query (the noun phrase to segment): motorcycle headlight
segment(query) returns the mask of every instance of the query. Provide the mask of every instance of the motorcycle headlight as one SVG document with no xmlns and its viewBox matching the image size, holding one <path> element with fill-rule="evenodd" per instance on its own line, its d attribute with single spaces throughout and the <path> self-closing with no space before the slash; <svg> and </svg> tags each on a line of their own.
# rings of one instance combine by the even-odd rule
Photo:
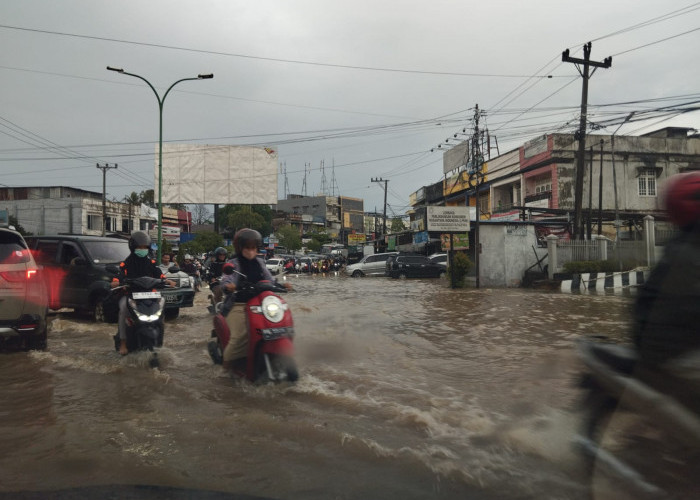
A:
<svg viewBox="0 0 700 500">
<path fill-rule="evenodd" d="M 278 297 L 274 296 L 268 296 L 263 299 L 261 306 L 262 312 L 268 321 L 275 323 L 282 321 L 286 307 Z"/>
</svg>

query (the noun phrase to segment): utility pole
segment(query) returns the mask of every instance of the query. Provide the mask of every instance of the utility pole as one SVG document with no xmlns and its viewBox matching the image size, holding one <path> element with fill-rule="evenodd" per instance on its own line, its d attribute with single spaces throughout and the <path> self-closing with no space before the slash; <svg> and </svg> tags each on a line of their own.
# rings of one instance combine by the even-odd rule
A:
<svg viewBox="0 0 700 500">
<path fill-rule="evenodd" d="M 480 138 L 479 123 L 480 113 L 478 105 L 476 103 L 474 118 L 474 134 L 471 142 L 472 154 L 472 173 L 469 174 L 475 179 L 475 250 L 474 248 L 476 281 L 475 282 L 476 288 L 480 288 L 480 236 L 479 232 L 480 210 L 479 190 L 483 174 L 482 170 L 483 162 L 483 157 L 480 148 Z"/>
<path fill-rule="evenodd" d="M 382 236 L 384 237 L 386 234 L 386 219 L 387 197 L 387 186 L 388 180 L 385 180 L 381 178 L 372 178 L 371 181 L 372 182 L 384 183 L 384 206 L 383 213 Z"/>
<path fill-rule="evenodd" d="M 603 160 L 604 142 L 601 138 L 600 143 L 600 163 L 599 186 L 598 214 L 598 223 L 597 234 L 602 236 L 602 214 L 603 210 L 602 203 L 603 177 Z"/>
<path fill-rule="evenodd" d="M 107 170 L 111 169 L 115 169 L 119 166 L 116 163 L 112 166 L 106 163 L 103 167 L 98 162 L 95 168 L 101 169 L 103 176 L 103 189 L 102 212 L 102 236 L 106 235 L 106 181 L 106 174 Z"/>
<path fill-rule="evenodd" d="M 562 61 L 576 64 L 577 69 L 583 78 L 580 122 L 579 129 L 576 135 L 579 142 L 577 160 L 575 190 L 574 210 L 575 214 L 574 227 L 574 239 L 583 239 L 582 210 L 583 183 L 584 177 L 584 160 L 587 120 L 588 80 L 594 73 L 597 68 L 610 68 L 612 61 L 612 57 L 608 57 L 602 62 L 590 61 L 591 41 L 583 46 L 584 54 L 584 59 L 575 58 L 569 57 L 569 48 L 562 53 Z M 591 66 L 593 67 L 593 72 L 588 72 Z M 583 65 L 583 69 L 579 66 Z"/>
</svg>

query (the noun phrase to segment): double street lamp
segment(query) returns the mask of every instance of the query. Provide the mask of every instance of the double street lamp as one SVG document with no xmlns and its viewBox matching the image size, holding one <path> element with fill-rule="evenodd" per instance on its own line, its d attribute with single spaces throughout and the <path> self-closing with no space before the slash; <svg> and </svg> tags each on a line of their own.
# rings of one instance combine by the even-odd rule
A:
<svg viewBox="0 0 700 500">
<path fill-rule="evenodd" d="M 138 78 L 145 82 L 153 91 L 158 101 L 159 109 L 159 155 L 158 178 L 158 236 L 157 261 L 160 265 L 162 252 L 162 147 L 163 139 L 162 135 L 163 127 L 163 107 L 165 99 L 172 88 L 180 82 L 191 80 L 212 79 L 214 74 L 201 74 L 196 77 L 186 78 L 181 79 L 175 82 L 169 87 L 161 98 L 152 84 L 145 78 L 139 75 L 127 72 L 120 68 L 116 68 L 107 66 L 107 70 L 113 71 Z"/>
</svg>

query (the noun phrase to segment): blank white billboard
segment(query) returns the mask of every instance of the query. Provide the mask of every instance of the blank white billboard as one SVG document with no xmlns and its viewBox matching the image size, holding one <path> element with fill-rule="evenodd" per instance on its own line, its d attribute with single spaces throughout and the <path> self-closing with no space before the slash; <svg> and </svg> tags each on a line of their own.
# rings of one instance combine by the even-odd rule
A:
<svg viewBox="0 0 700 500">
<path fill-rule="evenodd" d="M 178 144 L 163 144 L 163 190 L 162 203 L 204 204 L 277 204 L 278 178 L 277 172 L 278 156 L 276 148 L 262 147 Z M 158 146 L 156 144 L 154 200 L 158 202 Z"/>
</svg>

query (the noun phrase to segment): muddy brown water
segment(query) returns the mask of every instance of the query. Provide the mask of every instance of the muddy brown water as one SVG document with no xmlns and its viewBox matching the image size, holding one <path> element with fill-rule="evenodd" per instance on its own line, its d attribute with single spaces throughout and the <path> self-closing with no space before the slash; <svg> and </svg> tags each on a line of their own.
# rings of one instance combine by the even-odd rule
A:
<svg viewBox="0 0 700 500">
<path fill-rule="evenodd" d="M 580 394 L 575 385 L 579 367 L 572 345 L 577 338 L 595 333 L 623 339 L 628 328 L 630 297 L 578 295 L 518 289 L 451 290 L 446 280 L 353 279 L 340 276 L 290 276 L 294 291 L 286 295 L 295 319 L 297 359 L 301 377 L 295 385 L 254 386 L 228 376 L 210 361 L 206 349 L 213 318 L 206 312 L 206 290 L 197 294 L 194 308 L 183 309 L 179 318 L 167 324 L 162 370 L 147 369 L 139 355 L 119 356 L 111 344 L 116 325 L 97 324 L 71 312 L 54 313 L 47 352 L 0 354 L 0 492 L 36 491 L 53 492 L 69 488 L 127 484 L 155 485 L 274 498 L 308 499 L 541 498 L 588 498 L 588 479 L 570 440 L 579 422 L 576 407 Z"/>
</svg>

